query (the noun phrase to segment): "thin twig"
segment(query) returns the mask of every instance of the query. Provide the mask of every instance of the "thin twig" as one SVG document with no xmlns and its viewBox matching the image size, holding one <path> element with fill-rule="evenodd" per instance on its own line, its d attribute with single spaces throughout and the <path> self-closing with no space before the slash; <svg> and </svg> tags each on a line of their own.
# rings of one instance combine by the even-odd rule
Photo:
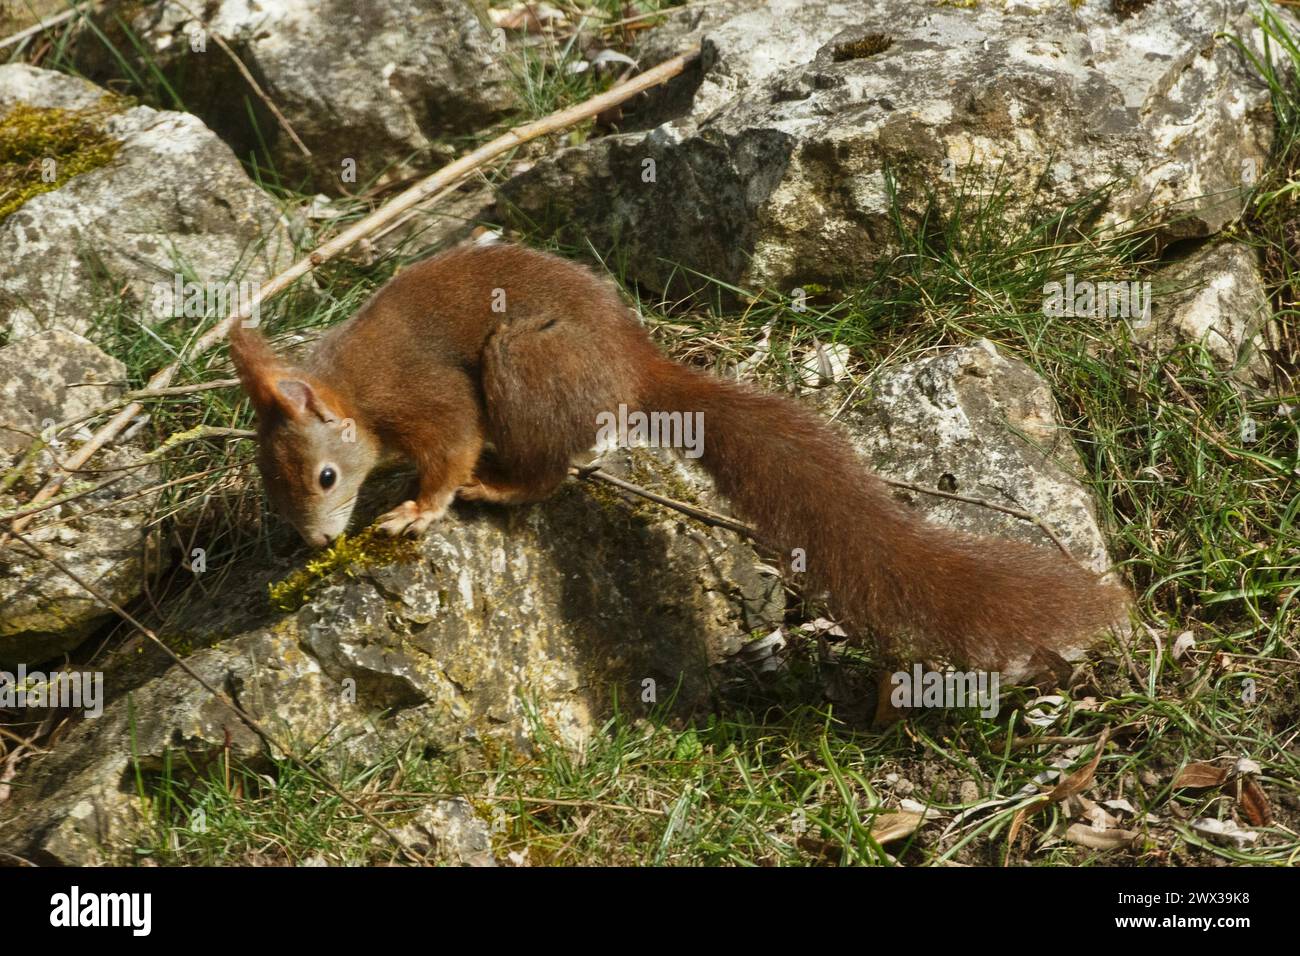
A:
<svg viewBox="0 0 1300 956">
<path fill-rule="evenodd" d="M 313 154 L 300 138 L 288 120 L 256 80 L 236 53 L 219 33 L 213 30 L 203 18 L 196 14 L 181 0 L 177 0 L 178 5 L 195 20 L 202 24 L 204 30 L 230 58 L 243 78 L 258 97 L 268 108 L 276 120 L 306 159 L 313 160 Z"/>
<path fill-rule="evenodd" d="M 157 447 L 144 455 L 121 473 L 66 495 L 4 513 L 0 513 L 0 523 L 13 522 L 12 530 L 16 531 L 33 515 L 88 496 L 126 478 L 128 470 L 136 470 L 161 458 L 163 454 L 180 444 L 212 438 L 225 438 L 246 439 L 255 437 L 256 433 L 248 430 L 211 426 L 198 426 L 191 429 L 173 434 Z M 188 476 L 171 484 L 190 479 L 194 476 Z M 162 484 L 156 491 L 168 486 Z"/>
<path fill-rule="evenodd" d="M 376 791 L 375 798 L 414 799 L 450 799 L 461 798 L 472 801 L 507 803 L 518 802 L 527 804 L 590 808 L 655 816 L 667 816 L 666 811 L 656 808 L 635 807 L 599 801 L 569 798 L 555 798 L 509 795 L 474 795 L 450 792 L 390 791 Z"/>
<path fill-rule="evenodd" d="M 680 512 L 708 524 L 724 528 L 751 539 L 758 539 L 758 531 L 738 521 L 708 510 L 663 496 L 612 475 L 596 466 L 588 466 L 581 468 L 571 468 L 568 474 L 580 480 L 599 480 L 618 488 Z"/>
<path fill-rule="evenodd" d="M 1066 557 L 1077 563 L 1077 560 L 1051 526 L 1043 519 L 1033 513 L 1003 505 L 984 499 L 928 488 L 908 482 L 894 479 L 881 478 L 886 484 L 920 493 L 946 498 L 984 507 L 1004 513 L 1035 524 L 1053 541 Z"/>
<path fill-rule="evenodd" d="M 751 539 L 758 540 L 760 536 L 757 530 L 732 518 L 683 502 L 666 497 L 603 471 L 597 465 L 580 468 L 570 468 L 569 475 L 580 480 L 599 480 L 625 491 L 672 509 L 708 524 L 724 528 Z M 1006 506 L 984 499 L 931 489 L 908 482 L 882 478 L 885 483 L 893 486 L 985 507 L 1034 523 L 1072 560 L 1077 560 L 1049 524 L 1041 518 L 1029 512 Z"/>
<path fill-rule="evenodd" d="M 248 464 L 248 460 L 239 460 L 234 462 L 195 472 L 158 484 L 148 486 L 139 490 L 72 514 L 62 516 L 45 522 L 40 526 L 41 530 L 58 526 L 76 520 L 81 520 L 121 506 L 132 501 L 158 495 L 162 492 L 174 487 L 195 482 L 213 475 L 244 467 Z M 162 522 L 160 517 L 147 520 L 143 526 L 146 530 Z M 182 503 L 168 513 L 168 517 L 182 510 L 186 506 Z"/>
<path fill-rule="evenodd" d="M 254 297 L 236 312 L 224 318 L 195 342 L 190 354 L 181 356 L 155 374 L 146 385 L 148 394 L 168 386 L 183 363 L 207 351 L 224 340 L 231 325 L 250 319 L 263 302 L 277 295 L 304 276 L 417 205 L 464 178 L 493 159 L 535 138 L 564 129 L 594 116 L 680 74 L 700 54 L 697 47 L 597 96 L 508 132 L 446 166 L 394 198 L 382 208 L 366 216 L 263 285 Z M 57 494 L 69 474 L 82 467 L 94 454 L 114 440 L 143 408 L 136 400 L 121 410 L 62 464 L 63 474 L 52 477 L 34 496 L 30 505 L 40 504 Z M 12 530 L 20 531 L 26 524 L 26 519 L 18 519 Z M 9 534 L 0 534 L 0 547 L 8 543 Z"/>
<path fill-rule="evenodd" d="M 95 587 L 84 580 L 59 560 L 20 532 L 14 531 L 12 535 L 38 556 L 58 569 L 134 628 L 169 657 L 172 662 L 242 720 L 273 753 L 277 750 L 302 771 L 364 817 L 368 822 L 389 839 L 402 855 L 413 864 L 422 865 L 423 861 L 407 847 L 371 812 L 346 794 L 330 780 L 264 729 L 255 719 L 223 692 L 215 688 L 160 639 L 155 633 Z"/>
<path fill-rule="evenodd" d="M 100 0 L 91 0 L 89 2 L 68 10 L 48 20 L 43 21 L 7 37 L 0 41 L 0 50 L 22 42 L 28 38 L 60 25 L 77 16 L 94 8 Z"/>
<path fill-rule="evenodd" d="M 384 238 L 407 223 L 423 210 L 412 208 L 368 239 L 372 243 L 377 243 Z M 430 198 L 427 205 L 433 206 L 449 195 L 458 191 L 463 185 L 463 181 L 448 187 Z"/>
<path fill-rule="evenodd" d="M 1075 737 L 1071 736 L 1044 736 L 1040 737 L 1028 736 L 1020 736 L 1012 738 L 1011 747 L 1014 751 L 1035 746 L 1076 745 L 1085 745 L 1094 743 L 1100 738 L 1100 734 Z"/>
<path fill-rule="evenodd" d="M 173 386 L 157 389 L 140 389 L 131 391 L 84 414 L 58 422 L 41 431 L 55 439 L 60 432 L 72 426 L 94 419 L 134 401 L 152 400 L 156 398 L 179 396 L 203 391 L 234 387 L 240 384 L 237 378 L 179 386 Z"/>
</svg>

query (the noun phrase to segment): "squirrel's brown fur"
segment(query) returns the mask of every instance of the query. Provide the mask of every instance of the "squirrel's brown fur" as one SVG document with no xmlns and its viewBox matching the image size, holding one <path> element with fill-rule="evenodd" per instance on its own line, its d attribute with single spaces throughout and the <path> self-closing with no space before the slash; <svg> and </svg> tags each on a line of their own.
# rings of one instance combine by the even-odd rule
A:
<svg viewBox="0 0 1300 956">
<path fill-rule="evenodd" d="M 562 483 L 573 458 L 595 445 L 598 415 L 619 409 L 702 414 L 705 428 L 701 461 L 736 511 L 785 557 L 802 548 L 810 586 L 828 591 L 839 614 L 857 631 L 869 630 L 894 653 L 944 658 L 960 665 L 1041 674 L 1059 666 L 1062 653 L 1078 651 L 1124 615 L 1126 595 L 1052 549 L 965 535 L 930 524 L 896 500 L 833 429 L 796 401 L 688 369 L 662 355 L 611 285 L 574 263 L 523 247 L 503 245 L 463 246 L 405 269 L 378 292 L 355 317 L 328 333 L 301 369 L 281 363 L 257 334 L 241 327 L 231 332 L 232 355 L 259 420 L 259 461 L 270 495 L 308 541 L 320 545 L 345 529 L 360 483 L 381 457 L 392 454 L 413 460 L 420 474 L 419 496 L 383 516 L 380 526 L 391 533 L 421 532 L 442 514 L 453 497 L 509 503 L 542 499 Z M 335 474 L 329 488 L 322 487 L 326 468 Z"/>
</svg>

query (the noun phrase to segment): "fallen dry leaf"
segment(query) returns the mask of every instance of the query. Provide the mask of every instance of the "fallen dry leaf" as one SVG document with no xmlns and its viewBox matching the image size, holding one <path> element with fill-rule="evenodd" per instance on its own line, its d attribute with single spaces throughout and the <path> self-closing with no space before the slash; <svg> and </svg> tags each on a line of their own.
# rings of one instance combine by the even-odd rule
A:
<svg viewBox="0 0 1300 956">
<path fill-rule="evenodd" d="M 915 799 L 905 798 L 900 801 L 900 807 L 902 810 L 923 815 L 925 819 L 936 819 L 943 815 L 941 811 L 933 807 L 928 807 Z"/>
<path fill-rule="evenodd" d="M 1116 799 L 1102 801 L 1102 805 L 1112 810 L 1119 812 L 1123 812 L 1134 815 L 1138 814 L 1136 810 L 1128 800 L 1120 798 Z"/>
<path fill-rule="evenodd" d="M 1116 828 L 1098 829 L 1089 824 L 1074 823 L 1065 831 L 1065 839 L 1074 844 L 1100 850 L 1109 850 L 1131 847 L 1141 836 L 1140 832 Z"/>
<path fill-rule="evenodd" d="M 1069 776 L 1056 785 L 1053 790 L 1022 808 L 1013 818 L 1008 830 L 1007 845 L 1013 847 L 1028 814 L 1036 812 L 1054 802 L 1063 802 L 1077 796 L 1091 784 L 1109 736 L 1109 727 L 1103 729 L 1095 744 L 1093 757 L 1087 765 Z"/>
<path fill-rule="evenodd" d="M 1222 767 L 1210 762 L 1193 762 L 1183 768 L 1173 782 L 1173 789 L 1194 788 L 1204 788 L 1220 786 L 1227 780 L 1230 768 Z"/>
<path fill-rule="evenodd" d="M 910 836 L 917 831 L 925 820 L 925 814 L 907 811 L 893 811 L 875 815 L 870 826 L 870 835 L 881 845 Z"/>
<path fill-rule="evenodd" d="M 1048 795 L 1049 801 L 1058 802 L 1082 792 L 1091 784 L 1108 740 L 1110 728 L 1106 727 L 1102 730 L 1094 747 L 1094 753 L 1090 762 L 1085 766 L 1060 782 Z"/>
<path fill-rule="evenodd" d="M 1109 813 L 1102 805 L 1093 801 L 1082 795 L 1075 795 L 1067 800 L 1065 804 L 1068 809 L 1070 817 L 1088 824 L 1096 828 L 1117 828 L 1120 824 L 1119 819 Z"/>
<path fill-rule="evenodd" d="M 1192 823 L 1192 829 L 1218 842 L 1232 845 L 1238 848 L 1244 847 L 1254 842 L 1259 837 L 1258 833 L 1241 827 L 1232 820 L 1221 820 L 1210 818 L 1203 818 Z"/>
<path fill-rule="evenodd" d="M 1260 827 L 1272 825 L 1273 819 L 1270 803 L 1263 789 L 1252 776 L 1244 776 L 1239 780 L 1240 790 L 1238 797 L 1238 803 L 1245 817 L 1252 826 Z"/>
<path fill-rule="evenodd" d="M 1058 721 L 1068 710 L 1068 705 L 1066 699 L 1059 695 L 1048 695 L 1038 697 L 1026 706 L 1024 716 L 1026 723 L 1036 727 L 1049 727 Z"/>
</svg>

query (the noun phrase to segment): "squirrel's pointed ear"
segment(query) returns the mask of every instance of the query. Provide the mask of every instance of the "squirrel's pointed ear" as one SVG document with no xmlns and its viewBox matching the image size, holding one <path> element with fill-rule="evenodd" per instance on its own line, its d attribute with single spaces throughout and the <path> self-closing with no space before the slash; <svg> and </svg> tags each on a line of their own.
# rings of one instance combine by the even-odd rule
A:
<svg viewBox="0 0 1300 956">
<path fill-rule="evenodd" d="M 334 421 L 337 417 L 314 388 L 305 380 L 279 378 L 275 384 L 276 392 L 280 406 L 291 418 L 299 419 L 310 413 L 325 422 Z"/>
<path fill-rule="evenodd" d="M 276 385 L 277 381 L 284 376 L 284 369 L 264 338 L 253 329 L 244 327 L 241 321 L 236 320 L 228 335 L 231 356 L 240 382 L 259 417 L 264 417 L 280 409 L 281 402 Z"/>
</svg>

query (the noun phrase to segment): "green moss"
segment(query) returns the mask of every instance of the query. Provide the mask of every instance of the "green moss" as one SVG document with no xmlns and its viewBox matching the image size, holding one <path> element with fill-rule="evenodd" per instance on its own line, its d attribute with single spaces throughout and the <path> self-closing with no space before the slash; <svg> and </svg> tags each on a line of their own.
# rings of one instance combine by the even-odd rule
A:
<svg viewBox="0 0 1300 956">
<path fill-rule="evenodd" d="M 837 62 L 854 59 L 866 58 L 885 51 L 891 46 L 893 41 L 888 35 L 877 33 L 872 33 L 856 39 L 837 44 L 833 49 L 833 59 Z"/>
<path fill-rule="evenodd" d="M 369 528 L 354 536 L 341 536 L 329 547 L 310 559 L 304 566 L 281 581 L 269 584 L 269 598 L 275 607 L 287 611 L 297 610 L 307 601 L 311 593 L 322 581 L 339 573 L 351 577 L 364 568 L 415 559 L 418 554 L 418 546 L 412 539 L 391 537 L 373 528 Z"/>
<path fill-rule="evenodd" d="M 185 633 L 178 633 L 174 634 L 168 634 L 160 638 L 167 647 L 182 657 L 187 657 L 193 654 L 199 646 L 193 634 Z M 218 643 L 215 640 L 209 643 Z"/>
<path fill-rule="evenodd" d="M 612 486 L 594 479 L 579 482 L 580 490 L 598 504 L 607 515 L 624 520 L 634 519 L 642 523 L 648 523 L 650 519 L 649 509 L 642 507 L 637 499 L 617 490 Z"/>
<path fill-rule="evenodd" d="M 631 464 L 630 473 L 633 481 L 678 501 L 698 507 L 704 507 L 695 488 L 686 481 L 672 463 L 647 454 L 643 456 L 637 456 Z"/>
<path fill-rule="evenodd" d="M 57 189 L 75 176 L 106 165 L 114 158 L 122 144 L 104 131 L 104 119 L 124 108 L 125 100 L 105 95 L 96 106 L 75 111 L 18 104 L 0 120 L 0 221 L 17 210 L 34 196 Z M 46 160 L 52 161 L 48 176 Z"/>
</svg>

